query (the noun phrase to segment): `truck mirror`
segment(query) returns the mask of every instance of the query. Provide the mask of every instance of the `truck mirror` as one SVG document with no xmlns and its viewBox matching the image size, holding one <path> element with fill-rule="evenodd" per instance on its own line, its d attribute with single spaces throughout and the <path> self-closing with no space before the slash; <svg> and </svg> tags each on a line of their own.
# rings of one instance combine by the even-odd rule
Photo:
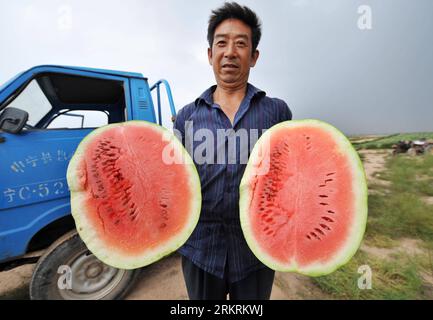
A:
<svg viewBox="0 0 433 320">
<path fill-rule="evenodd" d="M 16 108 L 10 107 L 4 109 L 0 116 L 0 130 L 14 134 L 20 132 L 25 125 L 28 119 L 28 112 Z"/>
</svg>

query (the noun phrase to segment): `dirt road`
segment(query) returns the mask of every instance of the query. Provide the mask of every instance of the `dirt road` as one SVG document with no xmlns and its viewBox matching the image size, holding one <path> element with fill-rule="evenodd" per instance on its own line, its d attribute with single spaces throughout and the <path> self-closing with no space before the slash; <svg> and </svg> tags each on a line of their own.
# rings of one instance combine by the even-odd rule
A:
<svg viewBox="0 0 433 320">
<path fill-rule="evenodd" d="M 360 150 L 359 153 L 364 157 L 363 164 L 364 168 L 367 178 L 368 184 L 373 184 L 386 185 L 390 183 L 387 181 L 378 179 L 382 171 L 385 169 L 386 157 L 391 154 L 391 150 Z"/>
</svg>

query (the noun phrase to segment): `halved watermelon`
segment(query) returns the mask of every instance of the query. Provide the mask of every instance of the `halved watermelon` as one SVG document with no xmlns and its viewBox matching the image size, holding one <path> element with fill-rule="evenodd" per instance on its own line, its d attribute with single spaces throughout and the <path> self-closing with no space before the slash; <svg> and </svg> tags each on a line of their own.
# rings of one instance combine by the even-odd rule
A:
<svg viewBox="0 0 433 320">
<path fill-rule="evenodd" d="M 106 264 L 123 269 L 134 269 L 150 264 L 178 249 L 188 238 L 198 222 L 201 205 L 201 194 L 200 181 L 195 167 L 189 155 L 180 142 L 167 130 L 160 126 L 144 121 L 130 121 L 128 122 L 108 125 L 94 130 L 82 140 L 70 162 L 67 173 L 67 179 L 71 194 L 71 210 L 80 236 L 92 253 Z"/>
<path fill-rule="evenodd" d="M 367 186 L 364 170 L 358 155 L 344 134 L 329 124 L 316 120 L 295 120 L 277 124 L 265 132 L 256 144 L 250 156 L 240 187 L 240 215 L 243 232 L 249 246 L 258 259 L 271 268 L 278 271 L 290 271 L 312 276 L 329 274 L 349 261 L 359 247 L 365 230 L 367 218 Z"/>
</svg>

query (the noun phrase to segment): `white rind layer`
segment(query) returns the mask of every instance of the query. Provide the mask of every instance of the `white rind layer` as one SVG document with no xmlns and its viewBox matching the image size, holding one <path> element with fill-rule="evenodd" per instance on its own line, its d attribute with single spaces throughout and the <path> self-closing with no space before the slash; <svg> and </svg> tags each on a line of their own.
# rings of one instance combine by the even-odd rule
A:
<svg viewBox="0 0 433 320">
<path fill-rule="evenodd" d="M 247 243 L 257 258 L 270 268 L 277 271 L 290 272 L 295 272 L 310 276 L 321 276 L 331 273 L 348 262 L 357 251 L 361 243 L 366 228 L 368 208 L 367 202 L 368 194 L 366 178 L 362 163 L 356 151 L 346 136 L 330 124 L 318 120 L 310 119 L 303 120 L 293 120 L 280 123 L 267 130 L 258 141 L 254 147 L 240 184 L 240 214 L 241 226 Z M 264 251 L 253 235 L 250 224 L 249 213 L 249 207 L 251 200 L 251 182 L 255 175 L 256 171 L 251 160 L 259 155 L 260 145 L 263 143 L 268 143 L 268 139 L 271 134 L 281 130 L 294 129 L 300 127 L 315 127 L 325 130 L 333 135 L 339 151 L 347 156 L 352 169 L 353 177 L 352 187 L 354 192 L 355 206 L 354 212 L 355 216 L 354 221 L 349 232 L 348 240 L 343 247 L 327 262 L 312 264 L 307 267 L 299 267 L 295 260 L 288 264 L 283 264 Z"/>
<path fill-rule="evenodd" d="M 69 186 L 71 197 L 71 211 L 76 224 L 77 231 L 89 250 L 101 261 L 111 266 L 122 269 L 133 269 L 142 267 L 150 264 L 175 251 L 186 242 L 198 222 L 201 208 L 201 191 L 200 180 L 196 169 L 188 153 L 183 146 L 173 134 L 161 126 L 145 121 L 134 121 L 112 124 L 97 129 L 88 134 L 79 145 L 69 164 L 67 172 L 67 181 Z M 186 226 L 181 230 L 167 242 L 155 247 L 151 250 L 149 249 L 140 254 L 123 254 L 116 248 L 111 248 L 100 238 L 87 217 L 85 204 L 86 193 L 82 185 L 82 177 L 76 176 L 80 171 L 78 167 L 81 161 L 87 147 L 98 135 L 105 131 L 118 127 L 131 125 L 142 126 L 148 129 L 155 130 L 163 136 L 169 137 L 177 151 L 181 153 L 185 160 L 184 164 L 190 178 L 189 185 L 184 187 L 189 188 L 194 196 L 191 200 L 191 211 Z"/>
</svg>

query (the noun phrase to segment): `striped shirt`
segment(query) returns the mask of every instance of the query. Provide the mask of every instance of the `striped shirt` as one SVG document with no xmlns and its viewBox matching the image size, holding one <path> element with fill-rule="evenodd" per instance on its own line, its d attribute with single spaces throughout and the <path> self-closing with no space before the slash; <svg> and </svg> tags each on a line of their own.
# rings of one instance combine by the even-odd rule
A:
<svg viewBox="0 0 433 320">
<path fill-rule="evenodd" d="M 291 120 L 292 114 L 286 103 L 280 99 L 267 97 L 265 92 L 248 83 L 246 94 L 235 116 L 233 125 L 218 104 L 213 103 L 213 96 L 216 86 L 210 87 L 197 99 L 180 110 L 176 118 L 174 127 L 182 137 L 182 142 L 192 157 L 200 177 L 202 192 L 202 207 L 199 222 L 187 242 L 179 249 L 179 253 L 185 256 L 202 269 L 220 278 L 224 278 L 224 272 L 228 270 L 228 279 L 231 284 L 248 276 L 250 272 L 265 267 L 254 255 L 247 245 L 242 232 L 239 215 L 239 185 L 246 166 L 242 156 L 245 151 L 237 133 L 243 130 L 249 132 L 257 131 L 258 137 L 267 129 L 282 121 Z M 213 150 L 215 154 L 205 154 L 207 161 L 198 161 L 195 153 L 203 155 L 203 146 L 210 147 L 204 153 Z M 256 140 L 254 135 L 248 136 L 247 158 Z M 205 137 L 202 129 L 213 134 L 213 138 Z M 218 139 L 222 129 L 228 134 L 223 139 Z M 237 143 L 228 143 L 231 136 L 235 137 Z"/>
</svg>

